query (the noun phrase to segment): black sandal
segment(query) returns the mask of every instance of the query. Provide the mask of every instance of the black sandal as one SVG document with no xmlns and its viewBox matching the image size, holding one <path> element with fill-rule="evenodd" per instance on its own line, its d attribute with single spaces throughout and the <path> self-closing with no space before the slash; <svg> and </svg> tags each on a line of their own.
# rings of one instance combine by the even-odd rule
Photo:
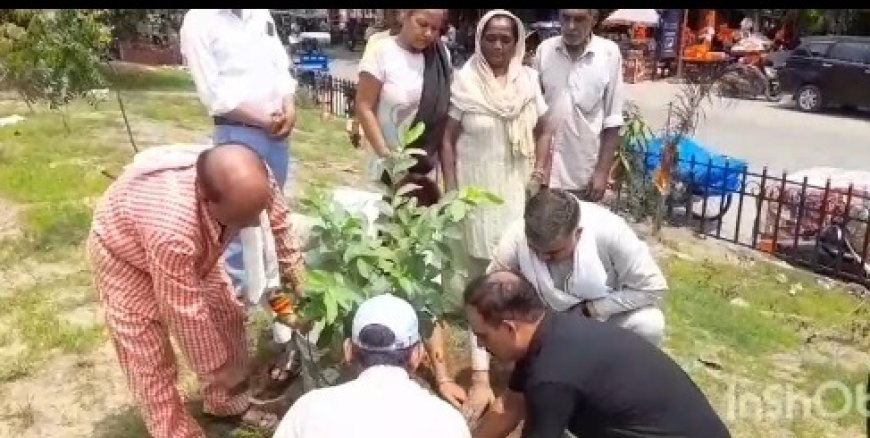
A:
<svg viewBox="0 0 870 438">
<path fill-rule="evenodd" d="M 252 405 L 246 411 L 241 414 L 229 416 L 219 416 L 211 414 L 204 414 L 209 421 L 210 425 L 209 429 L 218 429 L 225 434 L 230 434 L 241 428 L 254 429 L 269 432 L 274 432 L 278 425 L 280 420 L 276 414 L 269 412 L 263 411 Z"/>
<path fill-rule="evenodd" d="M 269 387 L 276 387 L 281 386 L 286 387 L 294 379 L 299 376 L 301 369 L 301 362 L 297 350 L 292 347 L 288 347 L 285 351 L 281 353 L 275 362 L 268 370 L 269 379 L 270 383 Z"/>
</svg>

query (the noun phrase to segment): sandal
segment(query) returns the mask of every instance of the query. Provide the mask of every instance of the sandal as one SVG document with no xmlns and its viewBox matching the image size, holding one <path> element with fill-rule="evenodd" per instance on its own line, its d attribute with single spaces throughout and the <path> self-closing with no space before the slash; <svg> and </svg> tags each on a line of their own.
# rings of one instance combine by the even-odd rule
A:
<svg viewBox="0 0 870 438">
<path fill-rule="evenodd" d="M 298 353 L 295 348 L 289 347 L 286 351 L 282 352 L 278 358 L 268 371 L 270 382 L 269 388 L 282 387 L 286 387 L 295 378 L 300 374 L 301 368 L 301 362 Z"/>
<path fill-rule="evenodd" d="M 210 426 L 216 426 L 220 429 L 229 428 L 235 429 L 242 428 L 255 429 L 270 432 L 274 432 L 278 425 L 279 419 L 276 414 L 258 409 L 253 405 L 241 414 L 230 416 L 218 416 L 210 414 L 205 414 L 209 421 L 216 424 Z M 228 434 L 233 431 L 227 430 Z"/>
</svg>

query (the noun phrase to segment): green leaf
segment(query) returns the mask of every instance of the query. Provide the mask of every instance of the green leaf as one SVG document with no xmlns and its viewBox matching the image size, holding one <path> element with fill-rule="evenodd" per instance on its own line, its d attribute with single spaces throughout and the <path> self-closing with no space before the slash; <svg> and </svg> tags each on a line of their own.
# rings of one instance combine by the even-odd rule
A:
<svg viewBox="0 0 870 438">
<path fill-rule="evenodd" d="M 407 155 L 412 156 L 427 156 L 428 154 L 425 150 L 418 148 L 406 148 L 404 151 Z"/>
<path fill-rule="evenodd" d="M 494 194 L 490 192 L 484 191 L 483 196 L 487 202 L 497 205 L 500 205 L 504 203 L 503 199 Z"/>
<path fill-rule="evenodd" d="M 461 240 L 464 236 L 463 232 L 457 227 L 449 227 L 442 231 L 445 237 L 450 239 L 457 240 Z"/>
<path fill-rule="evenodd" d="M 380 201 L 376 204 L 378 209 L 383 216 L 385 216 L 389 217 L 394 215 L 394 209 L 392 205 L 384 201 Z"/>
<path fill-rule="evenodd" d="M 395 196 L 398 197 L 402 197 L 415 190 L 422 188 L 420 185 L 412 183 L 407 183 L 397 190 Z"/>
<path fill-rule="evenodd" d="M 425 123 L 419 122 L 409 130 L 405 132 L 401 138 L 404 146 L 408 145 L 414 142 L 424 133 L 425 129 Z"/>
<path fill-rule="evenodd" d="M 337 301 L 336 300 L 332 293 L 329 293 L 324 296 L 325 313 L 324 317 L 326 324 L 332 324 L 335 320 L 337 315 L 338 309 Z"/>
<path fill-rule="evenodd" d="M 372 276 L 372 270 L 373 272 L 372 266 L 363 259 L 359 257 L 356 262 L 357 264 L 357 268 L 360 274 L 363 278 L 368 279 Z"/>
<path fill-rule="evenodd" d="M 413 284 L 408 278 L 404 277 L 400 277 L 399 279 L 398 277 L 398 284 L 401 290 L 405 292 L 408 296 L 409 295 L 413 294 L 414 288 Z"/>
<path fill-rule="evenodd" d="M 467 212 L 467 208 L 463 203 L 459 202 L 455 202 L 448 207 L 448 211 L 450 218 L 453 222 L 458 222 L 462 220 L 466 216 Z"/>
</svg>

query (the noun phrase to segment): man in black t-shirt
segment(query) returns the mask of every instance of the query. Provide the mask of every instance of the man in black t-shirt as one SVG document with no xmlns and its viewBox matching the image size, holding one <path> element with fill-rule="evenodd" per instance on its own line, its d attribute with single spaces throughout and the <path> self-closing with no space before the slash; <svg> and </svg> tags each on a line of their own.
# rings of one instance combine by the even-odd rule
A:
<svg viewBox="0 0 870 438">
<path fill-rule="evenodd" d="M 694 382 L 672 359 L 642 337 L 622 328 L 583 317 L 576 313 L 548 312 L 530 283 L 518 274 L 510 271 L 497 271 L 475 280 L 466 287 L 464 298 L 469 324 L 480 342 L 492 355 L 505 362 L 517 362 L 502 404 L 485 415 L 475 432 L 474 437 L 504 437 L 514 429 L 525 412 L 524 438 L 562 438 L 566 430 L 579 437 L 610 438 L 660 437 L 713 438 L 731 437 L 728 430 Z"/>
</svg>

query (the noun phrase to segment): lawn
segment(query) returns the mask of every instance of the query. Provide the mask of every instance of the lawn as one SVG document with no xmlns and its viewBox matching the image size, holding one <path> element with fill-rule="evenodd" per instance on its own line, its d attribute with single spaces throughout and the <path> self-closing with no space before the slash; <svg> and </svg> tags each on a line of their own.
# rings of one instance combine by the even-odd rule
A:
<svg viewBox="0 0 870 438">
<path fill-rule="evenodd" d="M 0 293 L 0 345 L 0 436 L 139 437 L 146 436 L 103 328 L 82 247 L 94 201 L 111 181 L 103 173 L 117 174 L 133 153 L 114 95 L 95 109 L 77 101 L 68 111 L 66 128 L 62 116 L 41 108 L 29 115 L 25 106 L 14 101 L 0 101 L 0 117 L 18 112 L 28 119 L 17 125 L 0 128 L 0 280 L 5 286 Z M 655 244 L 671 287 L 665 307 L 669 325 L 665 348 L 701 386 L 737 437 L 771 436 L 861 436 L 862 418 L 854 412 L 835 419 L 815 415 L 823 408 L 831 412 L 853 400 L 840 391 L 817 391 L 823 383 L 836 380 L 850 386 L 864 382 L 870 358 L 867 354 L 870 310 L 841 288 L 818 283 L 812 275 L 758 261 L 708 257 L 709 251 L 727 251 L 713 246 L 697 253 L 687 245 Z M 207 142 L 211 123 L 191 91 L 191 83 L 181 71 L 137 71 L 116 73 L 139 148 L 175 142 Z M 300 108 L 297 129 L 292 138 L 293 176 L 287 193 L 294 198 L 313 186 L 360 185 L 361 154 L 348 144 L 341 121 L 322 121 L 317 111 Z M 803 397 L 818 394 L 818 407 L 812 406 L 808 413 L 778 412 L 779 390 Z M 187 372 L 180 377 L 183 391 L 195 399 L 196 383 Z"/>
</svg>

